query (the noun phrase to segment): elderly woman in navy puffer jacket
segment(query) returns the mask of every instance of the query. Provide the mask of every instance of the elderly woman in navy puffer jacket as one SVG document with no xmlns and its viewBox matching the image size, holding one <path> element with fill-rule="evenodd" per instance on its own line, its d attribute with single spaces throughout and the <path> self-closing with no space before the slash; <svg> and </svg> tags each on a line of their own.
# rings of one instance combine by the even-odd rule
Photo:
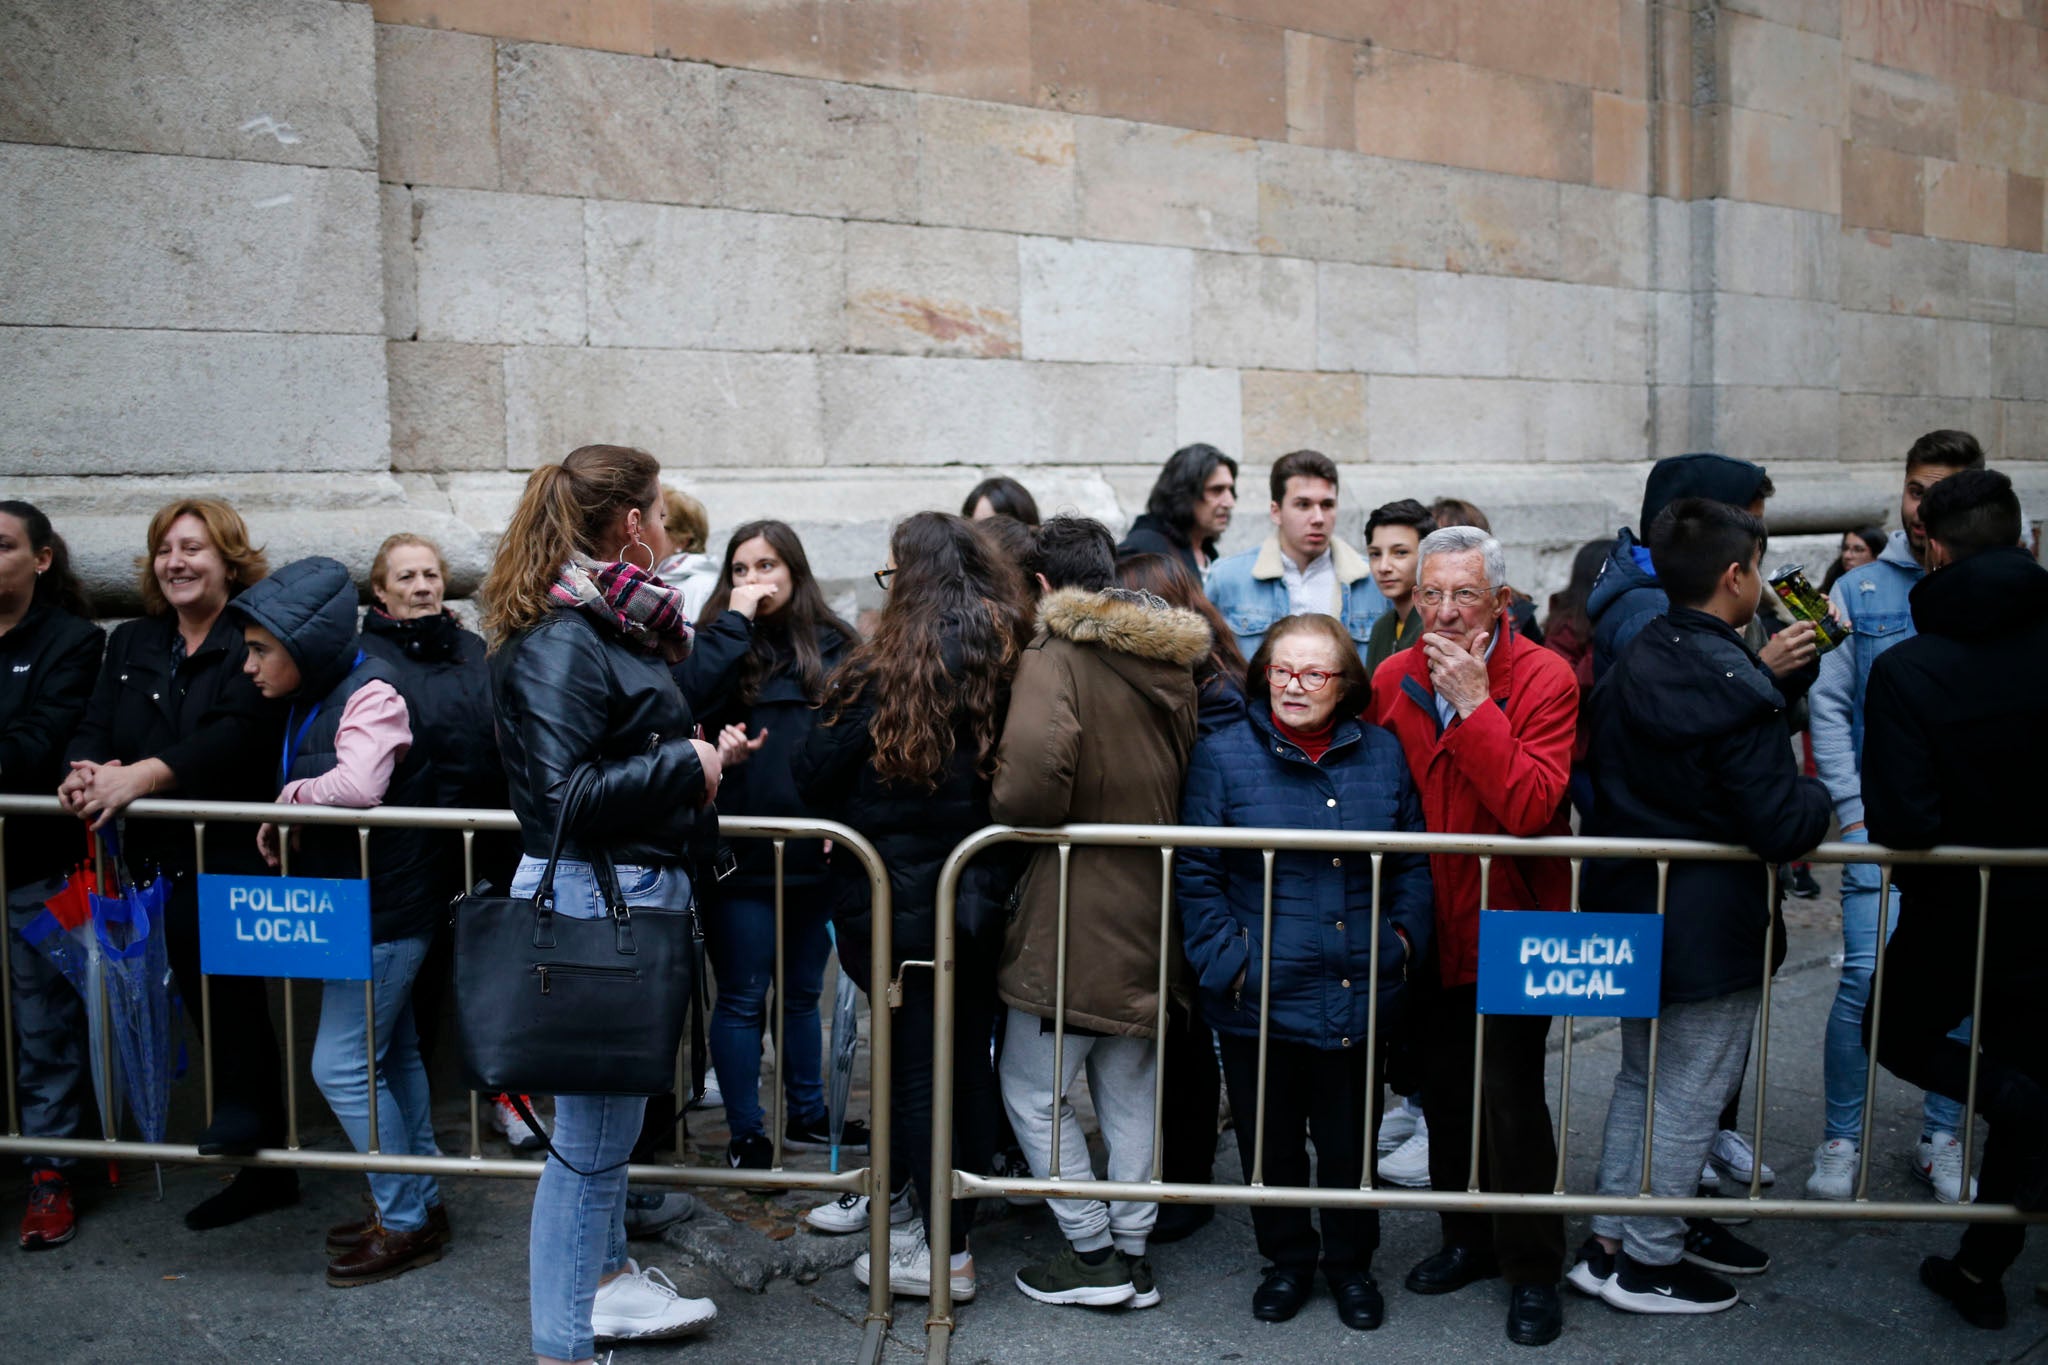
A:
<svg viewBox="0 0 2048 1365">
<path fill-rule="evenodd" d="M 1367 1094 L 1367 1015 L 1371 974 L 1373 888 L 1369 854 L 1280 852 L 1274 862 L 1270 984 L 1264 977 L 1263 856 L 1254 850 L 1187 849 L 1176 861 L 1176 895 L 1204 1014 L 1217 1033 L 1247 1181 L 1254 1153 L 1247 1136 L 1258 1099 L 1258 1034 L 1262 993 L 1269 1011 L 1263 1178 L 1270 1185 L 1308 1184 L 1307 1139 L 1314 1141 L 1319 1186 L 1356 1189 L 1362 1181 L 1365 1136 L 1377 1126 L 1383 1057 Z M 1333 617 L 1301 614 L 1274 623 L 1251 662 L 1242 716 L 1198 740 L 1186 781 L 1183 824 L 1344 831 L 1422 831 L 1421 807 L 1397 740 L 1360 717 L 1371 688 L 1354 646 Z M 1345 1324 L 1363 1331 L 1380 1325 L 1384 1304 L 1369 1271 L 1379 1232 L 1375 1211 L 1320 1209 L 1320 1237 L 1305 1208 L 1254 1208 L 1259 1251 L 1273 1263 L 1253 1297 L 1254 1316 L 1271 1322 L 1290 1319 L 1308 1297 L 1319 1261 Z M 1402 1002 L 1409 962 L 1427 950 L 1432 923 L 1432 891 L 1426 856 L 1388 853 L 1381 864 L 1379 1038 Z"/>
</svg>

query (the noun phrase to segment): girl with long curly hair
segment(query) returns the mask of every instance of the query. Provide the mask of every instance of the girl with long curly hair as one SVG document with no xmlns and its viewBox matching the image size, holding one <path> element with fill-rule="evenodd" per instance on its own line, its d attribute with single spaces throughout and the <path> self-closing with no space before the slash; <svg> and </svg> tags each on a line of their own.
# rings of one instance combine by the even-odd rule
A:
<svg viewBox="0 0 2048 1365">
<path fill-rule="evenodd" d="M 934 1269 L 926 1239 L 935 1189 L 930 1159 L 933 976 L 929 968 L 902 965 L 933 958 L 937 882 L 947 854 L 968 834 L 989 823 L 989 793 L 1010 681 L 1031 627 L 1022 575 L 961 517 L 928 511 L 908 517 L 892 534 L 888 565 L 875 574 L 889 594 L 871 638 L 852 651 L 831 677 L 822 717 L 794 767 L 800 789 L 813 810 L 851 825 L 873 842 L 891 873 L 894 966 L 902 983 L 902 1008 L 895 1012 L 892 1172 L 909 1171 L 926 1214 L 915 1238 L 897 1239 L 887 1272 L 896 1294 L 927 1294 Z M 1015 860 L 983 856 L 968 866 L 959 886 L 956 1032 L 963 1041 L 990 1038 L 996 1006 L 994 974 L 1002 939 L 1002 909 L 1015 878 Z M 955 1160 L 966 1169 L 987 1170 L 1001 1141 L 1004 1122 L 987 1049 L 968 1041 L 956 1049 Z M 834 858 L 833 913 L 844 967 L 865 983 L 871 914 L 865 872 L 848 859 Z M 950 1275 L 955 1300 L 973 1297 L 974 1275 L 963 1218 L 953 1224 Z M 856 1276 L 866 1284 L 871 1268 L 865 1253 L 856 1261 Z"/>
</svg>

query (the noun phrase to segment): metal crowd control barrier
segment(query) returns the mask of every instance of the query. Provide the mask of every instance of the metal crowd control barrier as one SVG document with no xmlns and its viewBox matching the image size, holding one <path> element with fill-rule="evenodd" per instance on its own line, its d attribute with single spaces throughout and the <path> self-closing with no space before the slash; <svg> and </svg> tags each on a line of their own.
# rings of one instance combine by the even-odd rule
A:
<svg viewBox="0 0 2048 1365">
<path fill-rule="evenodd" d="M 1371 983 L 1379 981 L 1381 876 L 1384 856 L 1391 853 L 1472 855 L 1480 861 L 1480 905 L 1488 906 L 1494 858 L 1549 856 L 1570 859 L 1572 911 L 1578 911 L 1581 868 L 1586 858 L 1650 859 L 1657 864 L 1656 914 L 1664 915 L 1670 865 L 1680 861 L 1756 861 L 1739 845 L 1566 836 L 1535 838 L 1080 823 L 1055 829 L 984 828 L 957 845 L 942 869 L 936 905 L 932 1157 L 934 1172 L 948 1172 L 952 1199 L 1022 1196 L 1122 1201 L 1484 1212 L 1722 1217 L 1731 1212 L 1727 1199 L 1650 1195 L 1658 1039 L 1656 1018 L 1649 1021 L 1641 1187 L 1630 1197 L 1566 1192 L 1573 1034 L 1568 1026 L 1563 1035 L 1554 1181 L 1551 1193 L 1492 1193 L 1480 1191 L 1480 1108 L 1487 1015 L 1476 1019 L 1471 1156 L 1464 1192 L 1376 1188 L 1373 1132 L 1363 1133 L 1364 1175 L 1358 1190 L 1267 1186 L 1262 1180 L 1266 1139 L 1263 1100 L 1252 1120 L 1252 1177 L 1247 1185 L 1174 1184 L 1161 1179 L 1168 953 L 1161 952 L 1156 1035 L 1152 1177 L 1146 1182 L 1062 1181 L 1059 1111 L 1066 1098 L 1058 1083 L 1064 1051 L 1070 856 L 1073 846 L 1155 848 L 1161 859 L 1160 941 L 1173 930 L 1172 867 L 1176 848 L 1237 849 L 1263 854 L 1262 981 L 1269 981 L 1275 859 L 1280 851 L 1355 853 L 1370 857 L 1372 894 Z M 958 978 L 956 902 L 962 872 L 972 857 L 1002 842 L 1056 846 L 1058 855 L 1052 1126 L 1049 1179 L 1004 1179 L 953 1168 L 954 1011 Z M 1867 1181 L 1887 938 L 1880 934 L 1871 996 L 1872 1030 L 1856 1197 L 1844 1202 L 1762 1197 L 1762 1183 L 1775 917 L 1763 943 L 1753 1146 L 1759 1155 L 1741 1214 L 1776 1219 L 2010 1222 L 2043 1221 L 2048 1214 L 2023 1214 L 2012 1205 L 1935 1204 L 1869 1200 Z M 1830 843 L 1806 855 L 1811 862 L 1881 864 L 1879 906 L 1888 903 L 1893 865 L 1974 866 L 1980 873 L 1972 1009 L 1975 1022 L 1962 1139 L 1964 1173 L 1971 1170 L 1991 867 L 2048 868 L 2048 849 L 1941 848 L 1909 853 L 1865 844 Z M 946 1361 L 954 1322 L 950 1277 L 936 1268 L 952 1234 L 951 1200 L 939 1198 L 929 1213 L 934 1265 L 927 1322 L 927 1361 Z M 1376 1095 L 1379 1083 L 1377 988 L 1369 984 L 1365 1093 Z M 1257 1091 L 1266 1090 L 1269 1002 L 1260 992 Z M 1777 902 L 1776 868 L 1767 868 L 1768 904 Z"/>
<path fill-rule="evenodd" d="M 629 1180 L 654 1184 L 811 1190 L 869 1195 L 875 1209 L 888 1207 L 892 1062 L 889 999 L 892 929 L 889 876 L 872 844 L 851 827 L 824 820 L 721 816 L 721 835 L 773 841 L 775 872 L 774 1157 L 769 1171 L 682 1166 L 650 1164 L 628 1166 Z M 870 981 L 870 1160 L 868 1166 L 833 1175 L 782 1170 L 783 965 L 783 856 L 789 839 L 827 840 L 860 859 L 868 875 L 873 902 Z M 287 1145 L 244 1156 L 201 1156 L 192 1144 L 125 1141 L 104 1123 L 102 1139 L 53 1139 L 22 1135 L 17 1083 L 10 930 L 0 933 L 0 1059 L 6 1070 L 7 1127 L 0 1137 L 0 1154 L 270 1166 L 346 1171 L 538 1179 L 543 1162 L 482 1156 L 479 1095 L 470 1091 L 470 1147 L 468 1156 L 395 1155 L 377 1152 L 375 1010 L 367 1006 L 370 1151 L 310 1151 L 300 1146 L 293 980 L 284 979 Z M 504 810 L 384 807 L 368 810 L 252 803 L 146 800 L 129 807 L 123 819 L 191 821 L 197 873 L 205 871 L 209 825 L 237 826 L 233 837 L 254 838 L 250 825 L 277 824 L 283 874 L 288 875 L 292 829 L 302 827 L 352 827 L 358 835 L 364 877 L 368 875 L 370 830 L 399 828 L 441 829 L 462 834 L 465 886 L 475 885 L 474 837 L 477 832 L 519 830 L 515 816 Z M 892 1311 L 887 1217 L 870 1219 L 871 1286 L 859 1360 L 879 1362 Z M 200 991 L 204 1101 L 209 1123 L 213 1112 L 213 1069 L 209 979 L 201 976 Z M 0 796 L 0 837 L 9 817 L 65 815 L 54 797 Z M 111 1041 L 93 1062 L 111 1094 Z M 0 838 L 0 905 L 8 891 L 4 838 Z M 680 1131 L 684 1085 L 679 1055 L 677 1084 Z M 107 1010 L 105 991 L 88 1008 Z M 366 1007 L 373 986 L 365 981 Z"/>
</svg>

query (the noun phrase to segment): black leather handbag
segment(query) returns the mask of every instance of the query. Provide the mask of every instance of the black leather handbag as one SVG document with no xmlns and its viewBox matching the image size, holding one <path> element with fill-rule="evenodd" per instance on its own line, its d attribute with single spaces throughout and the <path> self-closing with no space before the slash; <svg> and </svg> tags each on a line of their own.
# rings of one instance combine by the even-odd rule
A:
<svg viewBox="0 0 2048 1365">
<path fill-rule="evenodd" d="M 681 906 L 625 905 L 609 856 L 597 850 L 590 857 L 607 913 L 589 920 L 555 912 L 554 884 L 564 836 L 559 817 L 546 869 L 531 897 L 501 896 L 485 885 L 456 898 L 451 907 L 456 1007 L 464 1081 L 483 1094 L 658 1095 L 672 1091 L 679 1044 L 697 984 L 701 937 L 694 902 Z"/>
</svg>

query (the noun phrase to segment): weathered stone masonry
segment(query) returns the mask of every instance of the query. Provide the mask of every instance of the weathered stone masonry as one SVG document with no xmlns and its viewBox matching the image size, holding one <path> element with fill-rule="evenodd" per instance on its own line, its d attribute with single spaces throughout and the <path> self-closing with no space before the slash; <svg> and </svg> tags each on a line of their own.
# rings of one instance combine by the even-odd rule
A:
<svg viewBox="0 0 2048 1365">
<path fill-rule="evenodd" d="M 1125 521 L 1175 444 L 1210 439 L 1252 466 L 1236 546 L 1263 534 L 1263 465 L 1282 450 L 1313 444 L 1344 464 L 1347 518 L 1388 496 L 1458 493 L 1489 508 L 1525 585 L 1554 587 L 1576 542 L 1630 520 L 1648 459 L 1685 449 L 1720 448 L 1773 466 L 1778 529 L 1821 533 L 1886 513 L 1905 444 L 1934 425 L 1967 425 L 2046 507 L 2048 436 L 2048 0 L 1745 0 L 1724 5 L 1595 0 L 379 0 L 11 0 L 0 29 L 0 481 L 55 513 L 98 588 L 128 581 L 144 514 L 175 491 L 205 487 L 234 497 L 278 559 L 322 549 L 366 569 L 375 542 L 400 527 L 437 535 L 470 587 L 527 469 L 589 439 L 641 442 L 727 526 L 754 514 L 786 516 L 842 590 L 864 580 L 896 515 L 957 500 L 988 470 L 1017 473 L 1042 501 Z"/>
</svg>

